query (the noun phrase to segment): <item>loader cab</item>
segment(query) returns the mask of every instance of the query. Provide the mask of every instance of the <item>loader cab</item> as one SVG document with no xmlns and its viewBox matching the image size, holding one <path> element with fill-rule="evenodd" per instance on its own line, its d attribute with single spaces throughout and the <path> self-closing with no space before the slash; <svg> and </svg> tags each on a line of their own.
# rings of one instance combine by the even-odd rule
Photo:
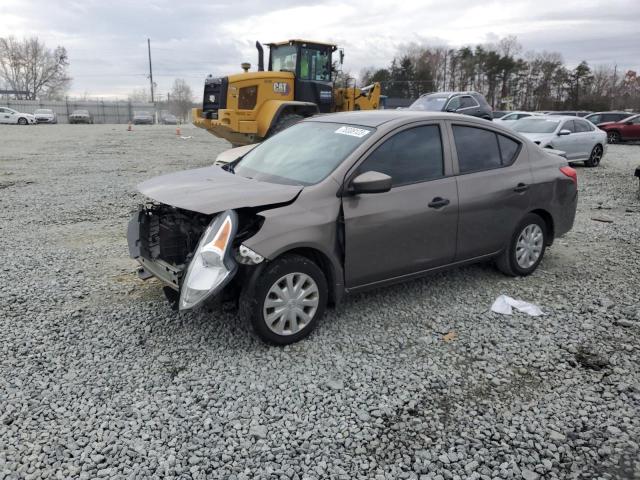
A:
<svg viewBox="0 0 640 480">
<path fill-rule="evenodd" d="M 332 66 L 332 53 L 338 48 L 334 45 L 300 40 L 291 40 L 284 42 L 267 44 L 270 48 L 268 71 L 285 71 L 294 73 L 295 77 L 294 90 L 294 100 L 313 103 L 317 104 L 320 112 L 326 113 L 330 112 L 333 99 Z"/>
</svg>

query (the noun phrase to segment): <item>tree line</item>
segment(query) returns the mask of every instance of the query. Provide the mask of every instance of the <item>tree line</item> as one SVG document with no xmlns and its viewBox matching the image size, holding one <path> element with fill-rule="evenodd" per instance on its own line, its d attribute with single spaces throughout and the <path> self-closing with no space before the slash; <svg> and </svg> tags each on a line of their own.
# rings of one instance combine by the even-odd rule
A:
<svg viewBox="0 0 640 480">
<path fill-rule="evenodd" d="M 459 91 L 472 90 L 482 93 L 494 109 L 551 110 L 576 109 L 592 110 L 627 109 L 640 110 L 640 79 L 634 71 L 620 71 L 614 66 L 597 66 L 592 68 L 585 60 L 572 69 L 565 65 L 561 54 L 556 52 L 522 52 L 522 47 L 515 36 L 509 36 L 495 43 L 457 48 L 412 44 L 401 49 L 387 68 L 368 67 L 359 75 L 364 85 L 377 81 L 381 83 L 383 94 L 390 97 L 415 98 L 424 93 L 443 91 Z"/>
</svg>

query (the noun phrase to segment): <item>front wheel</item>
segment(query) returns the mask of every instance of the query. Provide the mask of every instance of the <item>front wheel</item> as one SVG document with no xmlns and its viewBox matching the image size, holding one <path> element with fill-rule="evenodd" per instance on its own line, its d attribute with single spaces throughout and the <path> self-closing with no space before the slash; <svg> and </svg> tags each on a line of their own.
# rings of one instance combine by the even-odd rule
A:
<svg viewBox="0 0 640 480">
<path fill-rule="evenodd" d="M 595 145 L 590 155 L 589 159 L 584 162 L 587 167 L 596 167 L 599 165 L 603 155 L 603 146 L 599 145 Z"/>
<path fill-rule="evenodd" d="M 620 141 L 620 136 L 619 132 L 615 131 L 611 131 L 607 132 L 607 140 L 609 144 L 613 144 L 621 142 Z"/>
<path fill-rule="evenodd" d="M 530 213 L 519 223 L 512 236 L 509 245 L 496 261 L 497 268 L 508 276 L 526 276 L 534 272 L 541 261 L 545 252 L 547 241 L 547 227 L 545 221 L 538 215 Z"/>
<path fill-rule="evenodd" d="M 18 119 L 18 124 L 21 125 L 27 125 L 28 123 L 27 119 L 23 117 L 22 117 Z"/>
<path fill-rule="evenodd" d="M 328 295 L 327 281 L 321 269 L 313 261 L 298 255 L 288 255 L 274 261 L 266 267 L 256 282 L 255 288 L 251 291 L 243 291 L 240 302 L 240 313 L 249 318 L 253 329 L 263 341 L 279 345 L 287 345 L 298 341 L 310 334 L 325 311 Z"/>
</svg>

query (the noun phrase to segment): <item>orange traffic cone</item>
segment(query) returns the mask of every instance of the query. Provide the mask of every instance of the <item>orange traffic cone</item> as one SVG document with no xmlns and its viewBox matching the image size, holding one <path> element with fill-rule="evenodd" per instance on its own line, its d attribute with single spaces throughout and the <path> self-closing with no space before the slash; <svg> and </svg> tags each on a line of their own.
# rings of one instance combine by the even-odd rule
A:
<svg viewBox="0 0 640 480">
<path fill-rule="evenodd" d="M 127 131 L 132 131 L 132 123 L 130 122 L 128 122 L 128 126 Z"/>
<path fill-rule="evenodd" d="M 176 126 L 176 136 L 181 136 L 181 133 L 180 126 Z"/>
</svg>

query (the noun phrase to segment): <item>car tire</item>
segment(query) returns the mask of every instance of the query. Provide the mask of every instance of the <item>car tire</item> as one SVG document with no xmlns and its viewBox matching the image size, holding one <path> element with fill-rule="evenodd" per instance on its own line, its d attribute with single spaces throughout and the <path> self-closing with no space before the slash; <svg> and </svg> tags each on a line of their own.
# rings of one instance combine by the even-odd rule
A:
<svg viewBox="0 0 640 480">
<path fill-rule="evenodd" d="M 595 167 L 599 166 L 603 155 L 603 148 L 600 144 L 596 144 L 592 150 L 588 160 L 585 161 L 585 165 L 588 167 Z"/>
<path fill-rule="evenodd" d="M 23 117 L 20 117 L 17 123 L 20 125 L 27 125 L 28 123 L 27 119 Z"/>
<path fill-rule="evenodd" d="M 302 115 L 289 113 L 291 114 L 284 114 L 279 118 L 274 126 L 269 133 L 269 137 L 278 133 L 286 129 L 296 123 L 297 123 L 305 118 Z"/>
<path fill-rule="evenodd" d="M 608 131 L 607 134 L 607 140 L 609 144 L 612 144 L 619 143 L 621 139 L 620 137 L 620 133 L 616 131 Z"/>
<path fill-rule="evenodd" d="M 546 249 L 547 237 L 547 226 L 544 220 L 539 216 L 530 212 L 522 220 L 514 231 L 508 246 L 496 260 L 496 264 L 499 270 L 505 274 L 511 276 L 526 276 L 533 273 L 543 258 Z"/>
<path fill-rule="evenodd" d="M 257 279 L 253 288 L 246 288 L 241 292 L 239 313 L 241 317 L 248 320 L 256 334 L 265 342 L 277 345 L 285 345 L 297 342 L 310 334 L 324 314 L 328 297 L 328 287 L 324 273 L 314 262 L 300 255 L 286 255 L 268 264 Z M 278 305 L 282 305 L 279 310 Z"/>
</svg>

